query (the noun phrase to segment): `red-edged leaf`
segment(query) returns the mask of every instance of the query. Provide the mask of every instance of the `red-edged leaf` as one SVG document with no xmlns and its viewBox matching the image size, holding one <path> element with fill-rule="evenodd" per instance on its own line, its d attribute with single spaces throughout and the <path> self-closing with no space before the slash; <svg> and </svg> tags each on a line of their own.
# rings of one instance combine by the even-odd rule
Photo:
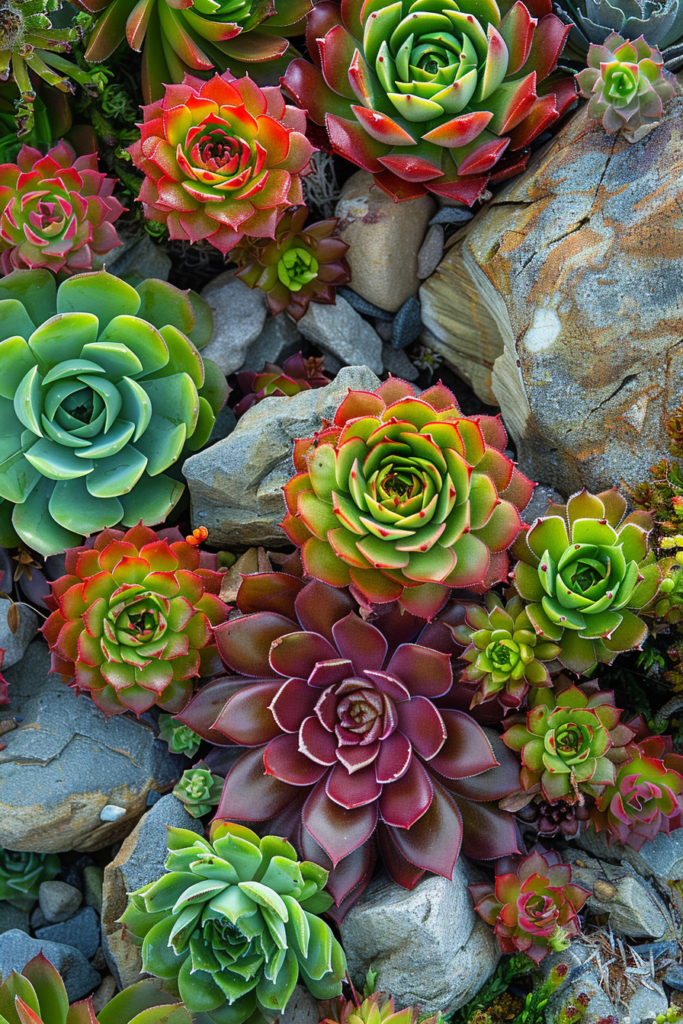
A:
<svg viewBox="0 0 683 1024">
<path fill-rule="evenodd" d="M 488 111 L 476 111 L 466 114 L 460 115 L 438 126 L 421 137 L 426 141 L 450 148 L 455 148 L 466 145 L 474 141 L 487 126 L 491 120 L 493 115 Z"/>
<path fill-rule="evenodd" d="M 333 626 L 333 634 L 335 642 L 342 657 L 351 661 L 357 674 L 361 674 L 365 669 L 372 670 L 381 670 L 387 651 L 387 641 L 377 628 L 363 620 L 352 612 Z"/>
<path fill-rule="evenodd" d="M 317 44 L 321 59 L 321 67 L 326 84 L 336 93 L 352 101 L 357 99 L 356 95 L 349 82 L 348 72 L 357 47 L 356 42 L 343 25 L 337 24 L 332 27 L 323 38 L 318 38 Z"/>
<path fill-rule="evenodd" d="M 425 186 L 419 183 L 408 182 L 400 178 L 391 171 L 385 170 L 380 173 L 375 175 L 375 184 L 397 202 L 409 201 L 427 194 L 427 190 Z"/>
<path fill-rule="evenodd" d="M 368 840 L 374 831 L 377 821 L 377 802 L 350 810 L 341 807 L 327 796 L 324 778 L 317 785 L 306 801 L 303 812 L 303 822 L 305 827 L 330 858 L 334 866 Z"/>
<path fill-rule="evenodd" d="M 538 97 L 527 116 L 510 132 L 510 145 L 513 150 L 520 149 L 527 145 L 558 119 L 558 114 L 553 93 L 543 97 Z"/>
<path fill-rule="evenodd" d="M 479 859 L 490 860 L 512 855 L 519 852 L 519 841 L 514 817 L 510 814 L 500 810 L 495 804 L 473 803 L 454 795 L 454 799 L 461 813 L 463 826 L 463 854 Z"/>
<path fill-rule="evenodd" d="M 282 572 L 258 573 L 244 577 L 237 593 L 237 605 L 244 614 L 261 611 L 275 612 L 296 622 L 295 600 L 304 587 L 303 581 L 298 578 Z"/>
<path fill-rule="evenodd" d="M 290 677 L 307 678 L 314 670 L 318 662 L 332 660 L 338 657 L 336 649 L 323 637 L 318 634 L 298 631 L 291 633 L 275 640 L 272 645 L 270 657 L 270 663 L 273 671 L 284 677 Z"/>
<path fill-rule="evenodd" d="M 555 14 L 549 13 L 544 16 L 536 27 L 528 59 L 524 67 L 525 72 L 536 71 L 536 81 L 540 82 L 548 76 L 555 68 L 568 36 L 571 30 L 571 25 L 564 24 Z"/>
<path fill-rule="evenodd" d="M 320 68 L 321 64 L 317 41 L 324 38 L 333 27 L 341 24 L 341 13 L 339 4 L 330 0 L 323 0 L 315 5 L 306 18 L 306 39 L 308 52 L 314 63 Z"/>
<path fill-rule="evenodd" d="M 433 799 L 433 790 L 431 777 L 417 758 L 413 757 L 407 770 L 398 781 L 384 786 L 379 801 L 379 809 L 381 818 L 386 825 L 408 830 L 428 809 Z"/>
<path fill-rule="evenodd" d="M 509 138 L 485 141 L 458 164 L 458 171 L 460 175 L 479 175 L 493 168 L 509 145 Z"/>
<path fill-rule="evenodd" d="M 318 764 L 307 757 L 299 751 L 299 740 L 297 734 L 283 734 L 272 740 L 267 746 L 264 752 L 264 763 L 267 773 L 293 786 L 311 786 L 318 782 L 329 770 L 328 766 Z"/>
<path fill-rule="evenodd" d="M 388 154 L 390 147 L 371 138 L 357 121 L 349 120 L 334 113 L 327 113 L 325 123 L 333 150 L 361 168 L 374 173 L 383 171 L 380 159 Z"/>
<path fill-rule="evenodd" d="M 468 715 L 460 711 L 443 709 L 441 715 L 446 727 L 447 739 L 437 754 L 430 761 L 430 767 L 449 779 L 462 779 L 477 775 L 495 767 L 498 762 L 488 738 L 479 725 Z"/>
<path fill-rule="evenodd" d="M 281 731 L 269 708 L 281 685 L 280 680 L 249 683 L 231 696 L 213 723 L 213 728 L 238 745 L 247 746 L 256 746 L 266 743 L 280 735 Z"/>
<path fill-rule="evenodd" d="M 341 117 L 348 117 L 351 112 L 351 105 L 349 101 L 333 92 L 326 83 L 320 70 L 308 61 L 297 58 L 290 63 L 282 80 L 283 88 L 295 101 L 299 107 L 307 112 L 311 120 L 320 125 L 325 125 L 326 112 L 332 111 Z"/>
<path fill-rule="evenodd" d="M 392 837 L 393 830 L 385 826 L 380 820 L 377 830 L 378 845 L 384 864 L 393 880 L 402 887 L 409 890 L 413 889 L 424 873 L 423 869 L 417 867 L 405 858 L 398 848 Z"/>
<path fill-rule="evenodd" d="M 358 105 L 353 105 L 352 109 L 358 120 L 372 138 L 389 146 L 399 146 L 414 145 L 416 140 L 389 116 L 381 112 Z"/>
<path fill-rule="evenodd" d="M 235 762 L 226 779 L 216 817 L 231 820 L 266 820 L 282 812 L 300 793 L 298 787 L 288 785 L 266 774 L 263 757 L 264 748 L 257 748 L 247 752 Z"/>
<path fill-rule="evenodd" d="M 403 857 L 418 868 L 430 871 L 451 879 L 459 855 L 462 839 L 462 822 L 460 813 L 455 803 L 448 793 L 432 777 L 433 799 L 428 809 L 410 829 L 387 827 L 394 843 Z"/>
<path fill-rule="evenodd" d="M 216 642 L 221 656 L 227 665 L 235 671 L 248 676 L 273 676 L 274 672 L 271 667 L 269 659 L 271 645 L 274 640 L 297 629 L 297 623 L 286 617 L 276 613 L 263 611 L 226 622 L 215 628 Z"/>
<path fill-rule="evenodd" d="M 402 644 L 393 655 L 386 670 L 388 674 L 396 675 L 413 696 L 435 698 L 446 694 L 452 685 L 453 675 L 449 655 L 417 644 Z"/>
<path fill-rule="evenodd" d="M 330 799 L 344 808 L 353 809 L 374 803 L 380 796 L 383 787 L 376 781 L 374 766 L 372 764 L 350 773 L 345 765 L 338 763 L 331 771 L 327 780 L 326 791 Z M 354 748 L 359 750 L 363 748 Z"/>
<path fill-rule="evenodd" d="M 378 156 L 379 163 L 399 177 L 411 183 L 420 183 L 430 181 L 440 177 L 442 173 L 441 167 L 422 157 L 405 154 Z"/>
<path fill-rule="evenodd" d="M 225 746 L 228 742 L 225 736 L 213 727 L 213 723 L 228 701 L 236 692 L 244 686 L 246 681 L 241 677 L 234 678 L 225 676 L 214 680 L 203 686 L 182 711 L 176 716 L 178 720 L 190 728 L 205 740 L 217 746 Z"/>
<path fill-rule="evenodd" d="M 334 624 L 353 610 L 354 604 L 346 591 L 331 587 L 317 580 L 308 582 L 296 599 L 295 603 L 296 613 L 303 629 L 320 634 L 333 643 L 332 628 Z"/>
</svg>

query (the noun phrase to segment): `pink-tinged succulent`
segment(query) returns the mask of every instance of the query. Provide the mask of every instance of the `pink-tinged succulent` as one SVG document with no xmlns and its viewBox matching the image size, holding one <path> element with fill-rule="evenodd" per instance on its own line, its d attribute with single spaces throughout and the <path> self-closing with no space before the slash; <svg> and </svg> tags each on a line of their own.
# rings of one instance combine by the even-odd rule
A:
<svg viewBox="0 0 683 1024">
<path fill-rule="evenodd" d="M 295 58 L 282 80 L 287 90 L 315 123 L 325 126 L 334 151 L 375 175 L 376 184 L 399 201 L 429 192 L 472 205 L 493 173 L 499 179 L 523 168 L 529 156 L 526 147 L 560 116 L 576 97 L 572 76 L 551 77 L 569 30 L 552 12 L 551 0 L 540 0 L 532 6 L 541 14 L 540 20 L 519 0 L 502 16 L 495 0 L 405 0 L 399 3 L 322 0 L 307 17 L 308 51 L 314 63 Z"/>
<path fill-rule="evenodd" d="M 571 881 L 572 873 L 570 865 L 561 863 L 560 855 L 554 851 L 543 851 L 539 848 L 517 863 L 514 870 L 496 874 L 495 885 L 484 883 L 472 885 L 469 889 L 476 904 L 475 909 L 487 923 L 492 924 L 504 953 L 524 952 L 538 963 L 550 952 L 568 948 L 571 936 L 581 934 L 577 914 L 591 893 Z"/>
<path fill-rule="evenodd" d="M 205 82 L 186 73 L 182 84 L 168 86 L 162 100 L 143 107 L 144 121 L 141 125 L 141 139 L 130 147 L 131 160 L 146 174 L 139 196 L 148 218 L 167 224 L 171 238 L 195 242 L 205 238 L 225 254 L 245 237 L 274 238 L 278 220 L 287 207 L 303 203 L 300 175 L 306 173 L 313 148 L 305 136 L 305 113 L 286 104 L 279 87 L 260 88 L 247 76 L 237 79 L 228 71 Z"/>
<path fill-rule="evenodd" d="M 138 715 L 155 704 L 174 713 L 186 705 L 193 692 L 193 678 L 221 671 L 212 629 L 227 618 L 228 608 L 218 596 L 222 574 L 217 571 L 217 555 L 199 551 L 184 540 L 177 528 L 157 532 L 140 524 L 125 532 L 108 528 L 82 546 L 66 551 L 66 574 L 52 584 L 52 597 L 45 601 L 54 609 L 41 629 L 52 651 L 52 671 L 59 672 L 76 690 L 89 692 L 95 704 L 108 715 L 133 710 Z"/>
<path fill-rule="evenodd" d="M 24 145 L 19 152 L 16 164 L 0 164 L 0 260 L 3 273 L 8 276 L 13 270 L 43 268 L 68 274 L 92 269 L 94 255 L 103 256 L 120 244 L 114 224 L 124 208 L 112 194 L 117 181 L 98 171 L 97 153 L 79 157 L 68 143 L 61 141 L 44 156 L 37 149 Z"/>
<path fill-rule="evenodd" d="M 358 599 L 367 604 L 398 601 L 410 610 L 429 619 L 445 602 L 449 587 L 483 588 L 507 578 L 508 549 L 523 526 L 518 512 L 527 505 L 534 486 L 503 453 L 508 438 L 498 417 L 463 417 L 453 394 L 441 382 L 416 398 L 411 385 L 392 377 L 373 392 L 350 391 L 337 410 L 333 423 L 314 437 L 296 441 L 294 454 L 295 476 L 283 487 L 288 511 L 282 525 L 289 539 L 300 547 L 305 574 L 334 586 L 351 586 Z"/>
<path fill-rule="evenodd" d="M 616 32 L 612 32 L 602 45 L 591 44 L 588 53 L 588 66 L 576 76 L 580 94 L 589 100 L 588 115 L 601 123 L 609 135 L 621 130 L 631 142 L 635 133 L 642 137 L 642 129 L 653 125 L 661 118 L 663 102 L 672 98 L 677 90 L 675 77 L 664 69 L 663 57 L 658 49 L 649 45 L 642 36 L 632 41 L 626 40 Z"/>
<path fill-rule="evenodd" d="M 492 802 L 519 787 L 519 767 L 495 736 L 492 741 L 469 715 L 451 708 L 453 678 L 449 655 L 419 644 L 424 621 L 392 604 L 370 621 L 362 620 L 348 592 L 282 573 L 246 576 L 236 599 L 242 615 L 215 628 L 216 641 L 224 662 L 240 676 L 215 681 L 202 688 L 178 718 L 210 742 L 220 737 L 250 748 L 229 770 L 218 812 L 220 818 L 265 822 L 290 836 L 307 858 L 334 869 L 328 882 L 341 916 L 361 894 L 372 872 L 377 843 L 391 876 L 411 889 L 425 870 L 451 877 L 461 846 L 479 858 L 492 859 L 517 849 L 513 820 Z"/>
<path fill-rule="evenodd" d="M 292 396 L 303 391 L 324 387 L 332 381 L 322 373 L 325 358 L 312 357 L 304 358 L 300 352 L 286 360 L 282 368 L 266 361 L 263 372 L 243 371 L 237 374 L 238 384 L 243 393 L 243 397 L 233 410 L 238 418 L 250 408 L 267 397 L 279 397 Z"/>
</svg>

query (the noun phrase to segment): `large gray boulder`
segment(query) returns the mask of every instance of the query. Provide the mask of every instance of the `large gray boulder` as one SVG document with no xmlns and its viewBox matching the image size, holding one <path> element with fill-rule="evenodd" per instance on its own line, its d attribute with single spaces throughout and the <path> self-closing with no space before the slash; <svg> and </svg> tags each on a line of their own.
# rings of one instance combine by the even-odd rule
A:
<svg viewBox="0 0 683 1024">
<path fill-rule="evenodd" d="M 7 715 L 20 715 L 23 719 L 18 728 L 3 735 L 4 749 L 0 750 L 0 846 L 15 850 L 51 853 L 72 850 L 90 851 L 99 849 L 128 834 L 146 807 L 149 791 L 168 791 L 182 774 L 183 759 L 169 753 L 166 744 L 156 741 L 153 730 L 125 714 L 106 718 L 88 696 L 79 696 L 55 674 L 50 674 L 50 657 L 45 641 L 37 640 L 30 645 L 23 660 L 7 671 L 10 705 Z M 100 814 L 107 804 L 122 808 L 125 812 L 117 821 L 101 821 Z"/>
<path fill-rule="evenodd" d="M 282 488 L 294 473 L 292 454 L 294 440 L 311 436 L 322 427 L 322 419 L 331 419 L 349 389 L 374 390 L 379 386 L 379 379 L 365 366 L 344 367 L 333 382 L 324 388 L 302 392 L 290 398 L 276 397 L 267 398 L 246 412 L 228 437 L 188 459 L 182 467 L 191 491 L 193 527 L 206 526 L 209 531 L 208 543 L 214 546 L 284 544 L 287 538 L 279 525 L 285 513 Z"/>
</svg>

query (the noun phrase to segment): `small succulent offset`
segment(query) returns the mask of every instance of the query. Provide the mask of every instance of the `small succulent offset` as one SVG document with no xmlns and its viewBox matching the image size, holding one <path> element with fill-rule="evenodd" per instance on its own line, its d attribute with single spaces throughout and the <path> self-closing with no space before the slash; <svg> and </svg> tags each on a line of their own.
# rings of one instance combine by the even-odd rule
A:
<svg viewBox="0 0 683 1024">
<path fill-rule="evenodd" d="M 304 315 L 311 301 L 326 304 L 335 304 L 335 287 L 347 283 L 351 275 L 345 256 L 349 246 L 340 238 L 332 237 L 339 220 L 335 217 L 306 225 L 309 210 L 303 206 L 286 212 L 277 226 L 274 241 L 246 241 L 230 255 L 241 267 L 235 275 L 250 287 L 264 290 L 272 315 L 286 311 L 296 322 Z"/>
<path fill-rule="evenodd" d="M 504 953 L 526 952 L 537 964 L 549 953 L 563 950 L 569 947 L 571 936 L 581 934 L 577 915 L 591 892 L 571 882 L 572 873 L 570 865 L 562 864 L 559 854 L 553 851 L 534 850 L 530 855 L 520 860 L 514 870 L 497 874 L 495 885 L 484 883 L 469 886 L 477 911 L 487 923 L 495 926 L 494 930 Z"/>
<path fill-rule="evenodd" d="M 104 256 L 120 243 L 113 224 L 124 208 L 112 194 L 117 180 L 99 171 L 97 153 L 79 157 L 68 143 L 61 141 L 44 156 L 36 149 L 23 145 L 14 164 L 0 165 L 0 257 L 3 274 L 7 275 L 16 269 L 46 268 L 67 274 L 92 269 L 94 256 Z"/>
<path fill-rule="evenodd" d="M 208 342 L 212 331 L 211 311 L 201 299 L 161 281 L 146 279 L 136 289 L 103 271 L 74 275 L 57 287 L 53 274 L 44 269 L 15 271 L 0 281 L 0 419 L 3 460 L 0 466 L 0 497 L 13 505 L 12 525 L 23 542 L 47 557 L 81 543 L 83 535 L 122 523 L 129 527 L 141 520 L 149 525 L 163 521 L 182 495 L 185 486 L 166 472 L 187 452 L 197 450 L 208 440 L 216 415 L 228 394 L 225 376 L 208 360 L 204 363 L 196 347 Z"/>
<path fill-rule="evenodd" d="M 414 1024 L 418 1017 L 418 1012 L 416 1008 L 410 1006 L 396 1012 L 394 998 L 382 992 L 371 992 L 359 1005 L 342 997 L 331 1001 L 326 1008 L 326 1016 L 320 1024 Z"/>
<path fill-rule="evenodd" d="M 584 60 L 591 43 L 603 44 L 609 35 L 616 31 L 625 39 L 633 40 L 643 36 L 647 42 L 663 51 L 663 56 L 667 70 L 676 71 L 683 62 L 683 4 L 678 0 L 638 0 L 637 6 L 630 0 L 558 0 L 555 9 L 559 16 L 571 26 L 566 55 Z"/>
<path fill-rule="evenodd" d="M 171 714 L 161 713 L 159 717 L 159 737 L 166 742 L 171 752 L 192 758 L 196 754 L 201 744 L 201 738 L 188 727 L 176 721 Z"/>
<path fill-rule="evenodd" d="M 211 809 L 219 804 L 224 781 L 222 777 L 212 774 L 203 761 L 199 761 L 192 769 L 185 770 L 179 782 L 173 790 L 173 794 L 182 802 L 190 815 L 195 818 L 199 818 L 209 813 Z"/>
<path fill-rule="evenodd" d="M 654 126 L 662 116 L 663 103 L 677 94 L 676 78 L 663 68 L 663 59 L 660 51 L 646 43 L 642 36 L 634 41 L 628 41 L 616 33 L 611 33 L 602 45 L 591 44 L 587 58 L 588 66 L 576 76 L 580 95 L 589 100 L 588 116 L 601 122 L 608 135 L 621 131 L 628 142 L 635 142 L 642 138 L 648 128 Z"/>
<path fill-rule="evenodd" d="M 219 596 L 222 574 L 217 571 L 217 555 L 201 555 L 196 546 L 187 543 L 176 529 L 159 534 L 141 524 L 127 531 L 104 530 L 91 544 L 66 551 L 66 575 L 53 582 L 50 606 L 54 609 L 42 628 L 52 653 L 52 668 L 76 689 L 88 691 L 96 705 L 109 716 L 131 709 L 139 714 L 156 704 L 169 711 L 179 711 L 191 698 L 194 678 L 202 672 L 212 674 L 221 668 L 211 628 L 226 620 L 228 609 Z"/>
<path fill-rule="evenodd" d="M 141 138 L 129 150 L 133 162 L 146 176 L 138 195 L 148 218 L 168 225 L 171 238 L 194 242 L 205 238 L 225 255 L 245 237 L 274 238 L 277 222 L 287 207 L 303 203 L 300 174 L 307 173 L 313 147 L 305 137 L 306 119 L 304 112 L 286 104 L 279 87 L 259 88 L 249 76 L 237 79 L 228 71 L 205 82 L 186 74 L 181 84 L 168 86 L 162 100 L 144 106 Z"/>
<path fill-rule="evenodd" d="M 307 17 L 308 50 L 314 64 L 298 58 L 291 63 L 283 80 L 284 86 L 315 123 L 326 127 L 333 150 L 374 175 L 376 184 L 399 201 L 430 192 L 471 205 L 483 191 L 492 173 L 503 177 L 525 166 L 529 143 L 556 120 L 576 96 L 571 77 L 551 78 L 569 30 L 551 11 L 551 0 L 541 0 L 532 7 L 541 15 L 540 22 L 520 0 L 509 7 L 503 18 L 495 0 L 403 0 L 399 3 L 324 0 Z"/>
<path fill-rule="evenodd" d="M 620 721 L 621 710 L 614 706 L 614 692 L 600 691 L 596 683 L 587 683 L 579 687 L 567 684 L 568 680 L 559 680 L 554 689 L 536 689 L 530 692 L 530 709 L 523 722 L 511 718 L 502 739 L 509 748 L 521 753 L 522 765 L 521 780 L 524 788 L 528 789 L 540 782 L 543 794 L 548 801 L 584 802 L 585 795 L 599 797 L 604 786 L 614 784 L 616 776 L 615 763 L 622 761 L 627 757 L 624 747 L 633 737 L 635 731 Z"/>
<path fill-rule="evenodd" d="M 441 382 L 416 397 L 412 385 L 392 377 L 372 393 L 352 390 L 337 409 L 333 423 L 314 436 L 294 443 L 295 476 L 283 487 L 288 512 L 281 526 L 292 542 L 300 546 L 305 573 L 335 587 L 352 586 L 354 594 L 367 604 L 398 601 L 410 611 L 430 619 L 444 604 L 450 587 L 487 587 L 507 577 L 508 549 L 523 526 L 518 512 L 527 505 L 534 486 L 503 453 L 508 439 L 498 418 L 481 416 L 471 419 L 461 414 L 454 395 Z"/>
<path fill-rule="evenodd" d="M 639 510 L 625 517 L 626 500 L 615 488 L 595 495 L 585 490 L 573 495 L 565 506 L 551 503 L 546 516 L 536 520 L 528 532 L 519 536 L 511 551 L 519 560 L 513 571 L 515 587 L 524 600 L 530 602 L 526 610 L 536 632 L 560 646 L 559 661 L 571 671 L 587 674 L 599 661 L 610 665 L 617 654 L 640 646 L 648 633 L 646 623 L 636 614 L 657 595 L 662 573 L 656 564 L 644 563 L 648 552 L 648 535 L 654 524 L 652 516 Z"/>
<path fill-rule="evenodd" d="M 556 659 L 560 649 L 557 645 L 538 637 L 530 621 L 521 598 L 516 594 L 505 603 L 495 592 L 491 591 L 485 597 L 486 606 L 467 604 L 464 623 L 453 628 L 454 639 L 467 646 L 460 658 L 470 664 L 460 679 L 479 684 L 473 697 L 471 707 L 498 698 L 504 708 L 518 708 L 531 687 L 548 687 L 552 685 L 548 664 Z"/>
<path fill-rule="evenodd" d="M 275 396 L 279 397 L 292 396 L 303 391 L 324 387 L 332 381 L 323 374 L 324 358 L 312 357 L 304 358 L 300 352 L 286 360 L 282 367 L 266 362 L 263 372 L 242 371 L 237 374 L 237 381 L 244 396 L 234 408 L 235 414 L 238 418 L 250 408 L 265 398 Z"/>
<path fill-rule="evenodd" d="M 331 998 L 340 994 L 346 967 L 344 953 L 327 924 L 318 916 L 332 904 L 332 898 L 323 890 L 329 873 L 310 861 L 299 862 L 294 849 L 286 840 L 271 836 L 261 838 L 242 825 L 213 821 L 208 841 L 187 830 L 168 827 L 167 875 L 131 894 L 122 920 L 128 938 L 142 945 L 143 970 L 164 980 L 168 988 L 177 989 L 191 1013 L 203 1012 L 216 1024 L 240 1024 L 259 1011 L 267 1020 L 286 1006 L 300 977 L 316 998 Z"/>
<path fill-rule="evenodd" d="M 37 899 L 40 886 L 43 882 L 53 880 L 61 869 L 59 857 L 53 854 L 13 851 L 0 848 L 0 898 L 21 909 L 31 909 Z"/>
</svg>

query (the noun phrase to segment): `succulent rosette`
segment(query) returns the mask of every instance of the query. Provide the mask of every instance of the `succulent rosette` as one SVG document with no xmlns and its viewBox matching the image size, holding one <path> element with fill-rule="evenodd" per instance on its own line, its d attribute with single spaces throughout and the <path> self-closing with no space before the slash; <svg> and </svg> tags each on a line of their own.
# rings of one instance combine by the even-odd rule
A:
<svg viewBox="0 0 683 1024">
<path fill-rule="evenodd" d="M 106 529 L 89 545 L 66 551 L 66 574 L 52 584 L 51 604 L 54 609 L 42 628 L 52 653 L 52 668 L 76 689 L 89 692 L 95 704 L 108 715 L 132 710 L 139 714 L 156 704 L 167 710 L 178 711 L 190 700 L 195 676 L 216 672 L 220 665 L 212 629 L 227 618 L 228 608 L 218 596 L 222 574 L 217 571 L 217 555 L 201 558 L 197 548 L 183 540 L 177 529 L 163 535 L 139 524 L 126 532 Z"/>
<path fill-rule="evenodd" d="M 312 357 L 304 358 L 300 352 L 286 360 L 282 368 L 272 363 L 266 362 L 262 372 L 242 371 L 237 374 L 237 380 L 244 397 L 233 408 L 237 417 L 243 415 L 247 410 L 267 397 L 290 397 L 303 391 L 324 387 L 332 381 L 322 372 L 324 367 L 324 357 Z"/>
<path fill-rule="evenodd" d="M 43 882 L 53 880 L 62 868 L 58 855 L 11 850 L 0 848 L 0 898 L 21 909 L 31 909 L 37 900 L 40 886 Z"/>
<path fill-rule="evenodd" d="M 270 821 L 270 829 L 285 828 L 306 857 L 335 868 L 328 885 L 338 907 L 351 892 L 339 916 L 359 897 L 369 880 L 375 857 L 375 833 L 388 870 L 398 883 L 411 888 L 426 869 L 450 878 L 462 844 L 479 858 L 496 858 L 517 849 L 513 820 L 492 802 L 519 788 L 519 768 L 496 737 L 492 740 L 470 716 L 449 706 L 453 680 L 449 655 L 418 643 L 425 622 L 393 604 L 371 622 L 361 619 L 349 594 L 314 581 L 307 583 L 283 572 L 245 577 L 236 601 L 243 614 L 215 628 L 216 641 L 223 660 L 238 676 L 206 684 L 178 717 L 208 740 L 229 740 L 250 749 L 231 766 L 217 816 L 246 821 Z"/>
<path fill-rule="evenodd" d="M 203 761 L 199 761 L 192 769 L 185 770 L 179 782 L 173 789 L 173 793 L 184 805 L 189 814 L 196 819 L 209 813 L 211 809 L 219 804 L 223 786 L 223 777 L 212 774 Z"/>
<path fill-rule="evenodd" d="M 374 393 L 350 391 L 337 410 L 333 423 L 314 437 L 296 441 L 294 455 L 296 474 L 284 487 L 287 513 L 282 525 L 289 539 L 300 547 L 305 574 L 334 586 L 352 586 L 365 603 L 400 601 L 407 609 L 430 618 L 445 603 L 449 587 L 487 587 L 507 577 L 508 549 L 522 527 L 519 511 L 527 505 L 534 486 L 502 452 L 508 439 L 498 417 L 479 416 L 472 419 L 462 415 L 453 394 L 440 383 L 416 397 L 411 385 L 392 377 Z"/>
<path fill-rule="evenodd" d="M 572 57 L 577 56 L 583 64 L 591 43 L 603 44 L 609 35 L 616 31 L 625 39 L 633 40 L 643 36 L 650 45 L 661 48 L 667 69 L 675 72 L 683 62 L 683 4 L 678 0 L 639 0 L 636 7 L 628 0 L 557 0 L 555 11 L 572 28 L 567 43 L 567 50 Z"/>
<path fill-rule="evenodd" d="M 201 738 L 188 727 L 178 723 L 173 718 L 171 714 L 163 713 L 159 715 L 159 738 L 166 742 L 170 751 L 177 754 L 181 754 L 192 759 L 201 745 Z"/>
<path fill-rule="evenodd" d="M 560 855 L 554 851 L 537 850 L 519 861 L 514 870 L 496 874 L 495 885 L 484 883 L 468 886 L 476 905 L 475 909 L 487 923 L 492 924 L 503 953 L 525 952 L 538 964 L 548 953 L 563 950 L 569 946 L 571 937 L 581 933 L 577 914 L 591 893 L 571 881 L 572 873 L 570 865 L 561 863 Z"/>
<path fill-rule="evenodd" d="M 530 709 L 522 721 L 507 719 L 503 741 L 511 749 L 521 753 L 522 765 L 521 779 L 524 789 L 530 789 L 540 782 L 543 794 L 548 801 L 584 802 L 586 795 L 597 797 L 602 793 L 602 787 L 613 784 L 616 776 L 615 764 L 626 757 L 624 747 L 633 737 L 635 731 L 620 721 L 621 710 L 615 707 L 613 691 L 600 691 L 595 681 L 577 687 L 560 678 L 554 689 L 534 689 L 529 696 Z"/>
<path fill-rule="evenodd" d="M 485 606 L 473 604 L 466 605 L 465 621 L 454 629 L 454 638 L 467 647 L 459 657 L 470 664 L 461 677 L 463 681 L 479 683 L 472 700 L 472 706 L 498 698 L 504 708 L 518 708 L 531 687 L 548 687 L 552 685 L 548 664 L 555 660 L 560 649 L 557 645 L 539 638 L 533 629 L 521 598 L 515 594 L 506 603 L 493 590 L 486 595 Z"/>
<path fill-rule="evenodd" d="M 78 157 L 70 145 L 62 140 L 44 156 L 36 149 L 23 145 L 15 163 L 0 165 L 0 258 L 3 273 L 7 275 L 15 269 L 31 269 L 45 267 L 55 272 L 70 273 L 92 269 L 94 256 L 104 256 L 120 243 L 113 223 L 124 209 L 112 193 L 117 180 L 98 171 L 97 153 Z"/>
<path fill-rule="evenodd" d="M 512 551 L 519 560 L 513 571 L 515 587 L 524 600 L 530 602 L 526 610 L 536 632 L 560 646 L 559 661 L 573 672 L 587 673 L 599 662 L 611 664 L 617 654 L 640 646 L 647 635 L 646 623 L 635 613 L 646 606 L 657 594 L 661 580 L 661 571 L 657 565 L 645 561 L 648 554 L 648 536 L 654 521 L 648 513 L 636 511 L 625 517 L 626 499 L 614 488 L 596 495 L 584 490 L 572 496 L 566 506 L 551 503 L 545 517 L 537 519 L 529 531 L 519 536 Z"/>
<path fill-rule="evenodd" d="M 520 0 L 503 17 L 495 0 L 404 0 L 399 4 L 322 0 L 307 18 L 308 51 L 315 64 L 295 58 L 283 79 L 283 85 L 314 122 L 326 127 L 333 150 L 374 175 L 377 184 L 396 199 L 408 199 L 430 192 L 471 205 L 482 192 L 491 174 L 505 175 L 523 168 L 528 157 L 525 147 L 559 117 L 576 96 L 571 77 L 551 78 L 569 30 L 551 11 L 550 0 L 534 5 L 544 12 L 539 21 Z"/>
<path fill-rule="evenodd" d="M 342 950 L 327 924 L 318 916 L 333 902 L 324 889 L 328 873 L 314 862 L 299 862 L 291 843 L 274 836 L 260 837 L 240 824 L 213 821 L 208 840 L 182 828 L 168 827 L 167 875 L 131 894 L 122 919 L 128 937 L 142 946 L 143 970 L 163 979 L 168 988 L 177 989 L 191 1013 L 206 1014 L 214 1024 L 239 1024 L 248 1019 L 271 1018 L 284 1010 L 299 978 L 317 999 L 339 996 L 347 964 Z"/>
<path fill-rule="evenodd" d="M 308 210 L 305 206 L 285 212 L 278 224 L 274 241 L 254 242 L 239 247 L 230 255 L 241 265 L 236 275 L 250 287 L 262 289 L 265 293 L 271 313 L 275 315 L 285 310 L 297 321 L 304 315 L 311 301 L 327 304 L 335 304 L 335 287 L 350 281 L 350 270 L 344 257 L 349 247 L 343 240 L 332 236 L 339 219 L 333 218 L 306 225 Z"/>
<path fill-rule="evenodd" d="M 342 997 L 330 1001 L 325 1008 L 326 1016 L 320 1024 L 414 1024 L 418 1016 L 417 1008 L 409 1007 L 396 1011 L 394 997 L 381 992 L 373 992 L 358 1005 L 350 1000 L 346 1000 Z"/>
<path fill-rule="evenodd" d="M 57 287 L 52 273 L 44 270 L 17 270 L 0 281 L 0 417 L 3 459 L 0 468 L 0 497 L 13 505 L 12 524 L 21 541 L 46 556 L 81 543 L 83 535 L 122 523 L 126 528 L 142 520 L 147 526 L 163 521 L 181 497 L 185 486 L 166 472 L 186 453 L 197 450 L 208 440 L 217 413 L 228 395 L 225 377 L 210 360 L 203 361 L 195 345 L 205 345 L 212 333 L 212 312 L 199 297 L 152 278 L 135 288 L 103 271 L 74 275 Z"/>
<path fill-rule="evenodd" d="M 162 100 L 144 106 L 140 140 L 129 148 L 133 162 L 146 176 L 139 194 L 147 218 L 167 224 L 171 238 L 194 242 L 205 239 L 225 254 L 247 236 L 274 238 L 278 220 L 287 207 L 303 203 L 300 174 L 306 173 L 313 148 L 305 136 L 305 113 L 286 104 L 279 87 L 260 88 L 248 77 L 237 79 L 228 71 L 205 82 L 186 74 L 182 83 L 168 86 Z"/>
</svg>

